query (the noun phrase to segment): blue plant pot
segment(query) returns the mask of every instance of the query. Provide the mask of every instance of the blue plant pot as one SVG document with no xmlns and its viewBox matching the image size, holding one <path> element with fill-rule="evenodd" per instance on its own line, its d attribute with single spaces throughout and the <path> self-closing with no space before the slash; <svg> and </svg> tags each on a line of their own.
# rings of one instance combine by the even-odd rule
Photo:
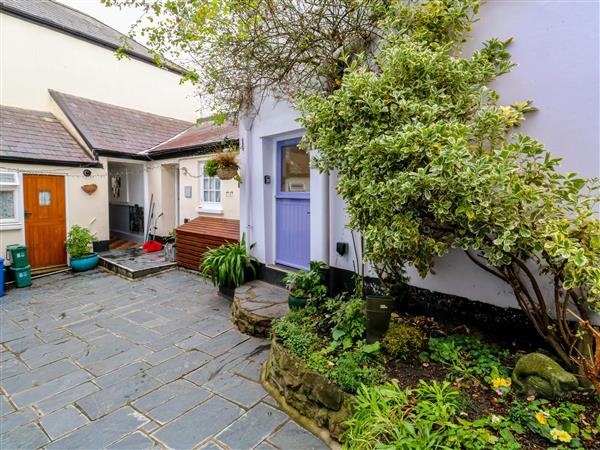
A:
<svg viewBox="0 0 600 450">
<path fill-rule="evenodd" d="M 94 268 L 98 265 L 99 257 L 97 253 L 94 253 L 87 256 L 77 258 L 75 257 L 70 257 L 70 265 L 73 271 L 78 272 L 86 271 Z"/>
</svg>

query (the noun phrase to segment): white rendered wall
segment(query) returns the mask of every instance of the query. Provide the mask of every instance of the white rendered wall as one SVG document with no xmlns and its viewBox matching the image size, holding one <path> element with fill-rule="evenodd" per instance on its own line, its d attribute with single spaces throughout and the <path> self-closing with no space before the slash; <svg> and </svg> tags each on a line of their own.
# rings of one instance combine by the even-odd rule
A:
<svg viewBox="0 0 600 450">
<path fill-rule="evenodd" d="M 500 93 L 502 103 L 531 99 L 540 111 L 529 115 L 521 131 L 541 140 L 554 154 L 565 158 L 561 170 L 577 172 L 586 177 L 600 176 L 599 58 L 600 22 L 599 3 L 579 1 L 494 1 L 483 4 L 479 20 L 475 26 L 472 40 L 466 46 L 465 53 L 469 54 L 490 37 L 515 38 L 509 49 L 519 66 L 492 85 Z M 250 242 L 256 242 L 254 253 L 263 262 L 272 263 L 273 242 L 272 229 L 272 186 L 263 185 L 263 175 L 275 175 L 271 156 L 274 152 L 274 141 L 303 134 L 296 120 L 298 114 L 286 103 L 271 100 L 263 104 L 248 133 L 240 126 L 240 134 L 245 137 L 248 154 L 242 156 L 243 170 L 251 172 L 252 183 L 242 184 L 241 226 L 251 237 Z M 436 262 L 436 274 L 422 278 L 413 270 L 408 269 L 412 285 L 444 293 L 461 296 L 502 306 L 516 306 L 512 292 L 504 283 L 472 264 L 461 251 L 454 251 Z M 351 233 L 345 226 L 347 219 L 343 202 L 335 193 L 336 176 L 332 175 L 328 183 L 329 231 L 313 238 L 311 229 L 311 259 L 319 246 L 318 239 L 328 240 L 329 265 L 352 270 L 354 258 Z M 336 242 L 348 242 L 350 253 L 341 257 L 335 250 Z M 322 222 L 323 217 L 311 217 L 311 225 Z M 311 202 L 319 196 L 311 192 Z M 312 172 L 311 187 L 315 176 Z"/>
<path fill-rule="evenodd" d="M 193 95 L 193 87 L 189 84 L 179 85 L 180 76 L 139 60 L 118 60 L 113 51 L 88 42 L 6 14 L 0 14 L 0 104 L 49 112 L 51 100 L 47 89 L 54 90 L 121 106 L 193 122 L 197 117 L 198 100 Z"/>
</svg>

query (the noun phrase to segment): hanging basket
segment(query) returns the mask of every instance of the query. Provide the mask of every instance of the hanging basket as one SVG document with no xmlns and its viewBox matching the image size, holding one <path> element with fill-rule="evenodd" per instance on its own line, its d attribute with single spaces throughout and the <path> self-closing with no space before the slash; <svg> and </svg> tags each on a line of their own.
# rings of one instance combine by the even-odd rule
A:
<svg viewBox="0 0 600 450">
<path fill-rule="evenodd" d="M 234 178 L 238 171 L 237 167 L 226 167 L 224 168 L 218 168 L 217 171 L 217 176 L 222 180 L 229 180 Z"/>
</svg>

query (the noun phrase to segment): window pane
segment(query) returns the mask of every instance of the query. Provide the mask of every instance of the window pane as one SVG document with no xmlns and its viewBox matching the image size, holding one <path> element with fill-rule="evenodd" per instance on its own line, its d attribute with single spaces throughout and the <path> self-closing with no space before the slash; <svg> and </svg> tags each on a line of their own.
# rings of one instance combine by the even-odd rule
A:
<svg viewBox="0 0 600 450">
<path fill-rule="evenodd" d="M 39 205 L 42 206 L 49 206 L 51 203 L 51 193 L 48 191 L 39 191 Z"/>
<path fill-rule="evenodd" d="M 221 202 L 221 193 L 220 191 L 216 191 L 215 194 L 216 201 L 215 199 L 215 201 L 219 203 Z"/>
<path fill-rule="evenodd" d="M 310 187 L 309 158 L 309 154 L 303 150 L 299 149 L 296 145 L 282 147 L 282 156 L 281 192 L 310 192 Z"/>
<path fill-rule="evenodd" d="M 203 194 L 203 199 L 205 202 L 209 201 L 208 198 L 208 191 L 205 190 Z"/>
<path fill-rule="evenodd" d="M 11 191 L 0 191 L 0 219 L 15 219 L 14 191 L 10 190 Z"/>
<path fill-rule="evenodd" d="M 216 177 L 215 178 L 215 188 L 218 190 L 222 189 L 221 188 L 221 182 L 220 178 Z"/>
</svg>

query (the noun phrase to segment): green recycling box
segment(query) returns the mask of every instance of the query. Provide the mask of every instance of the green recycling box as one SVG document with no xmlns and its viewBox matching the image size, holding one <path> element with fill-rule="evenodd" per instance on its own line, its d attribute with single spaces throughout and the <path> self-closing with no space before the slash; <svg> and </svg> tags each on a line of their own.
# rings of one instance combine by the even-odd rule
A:
<svg viewBox="0 0 600 450">
<path fill-rule="evenodd" d="M 10 269 L 12 272 L 13 278 L 17 287 L 20 288 L 31 286 L 32 282 L 31 281 L 31 274 L 30 265 L 25 266 L 27 267 L 17 268 L 11 266 Z"/>
<path fill-rule="evenodd" d="M 26 245 L 16 244 L 6 246 L 8 257 L 11 263 L 11 267 L 16 268 L 21 268 L 28 267 L 29 263 L 27 249 Z"/>
</svg>

